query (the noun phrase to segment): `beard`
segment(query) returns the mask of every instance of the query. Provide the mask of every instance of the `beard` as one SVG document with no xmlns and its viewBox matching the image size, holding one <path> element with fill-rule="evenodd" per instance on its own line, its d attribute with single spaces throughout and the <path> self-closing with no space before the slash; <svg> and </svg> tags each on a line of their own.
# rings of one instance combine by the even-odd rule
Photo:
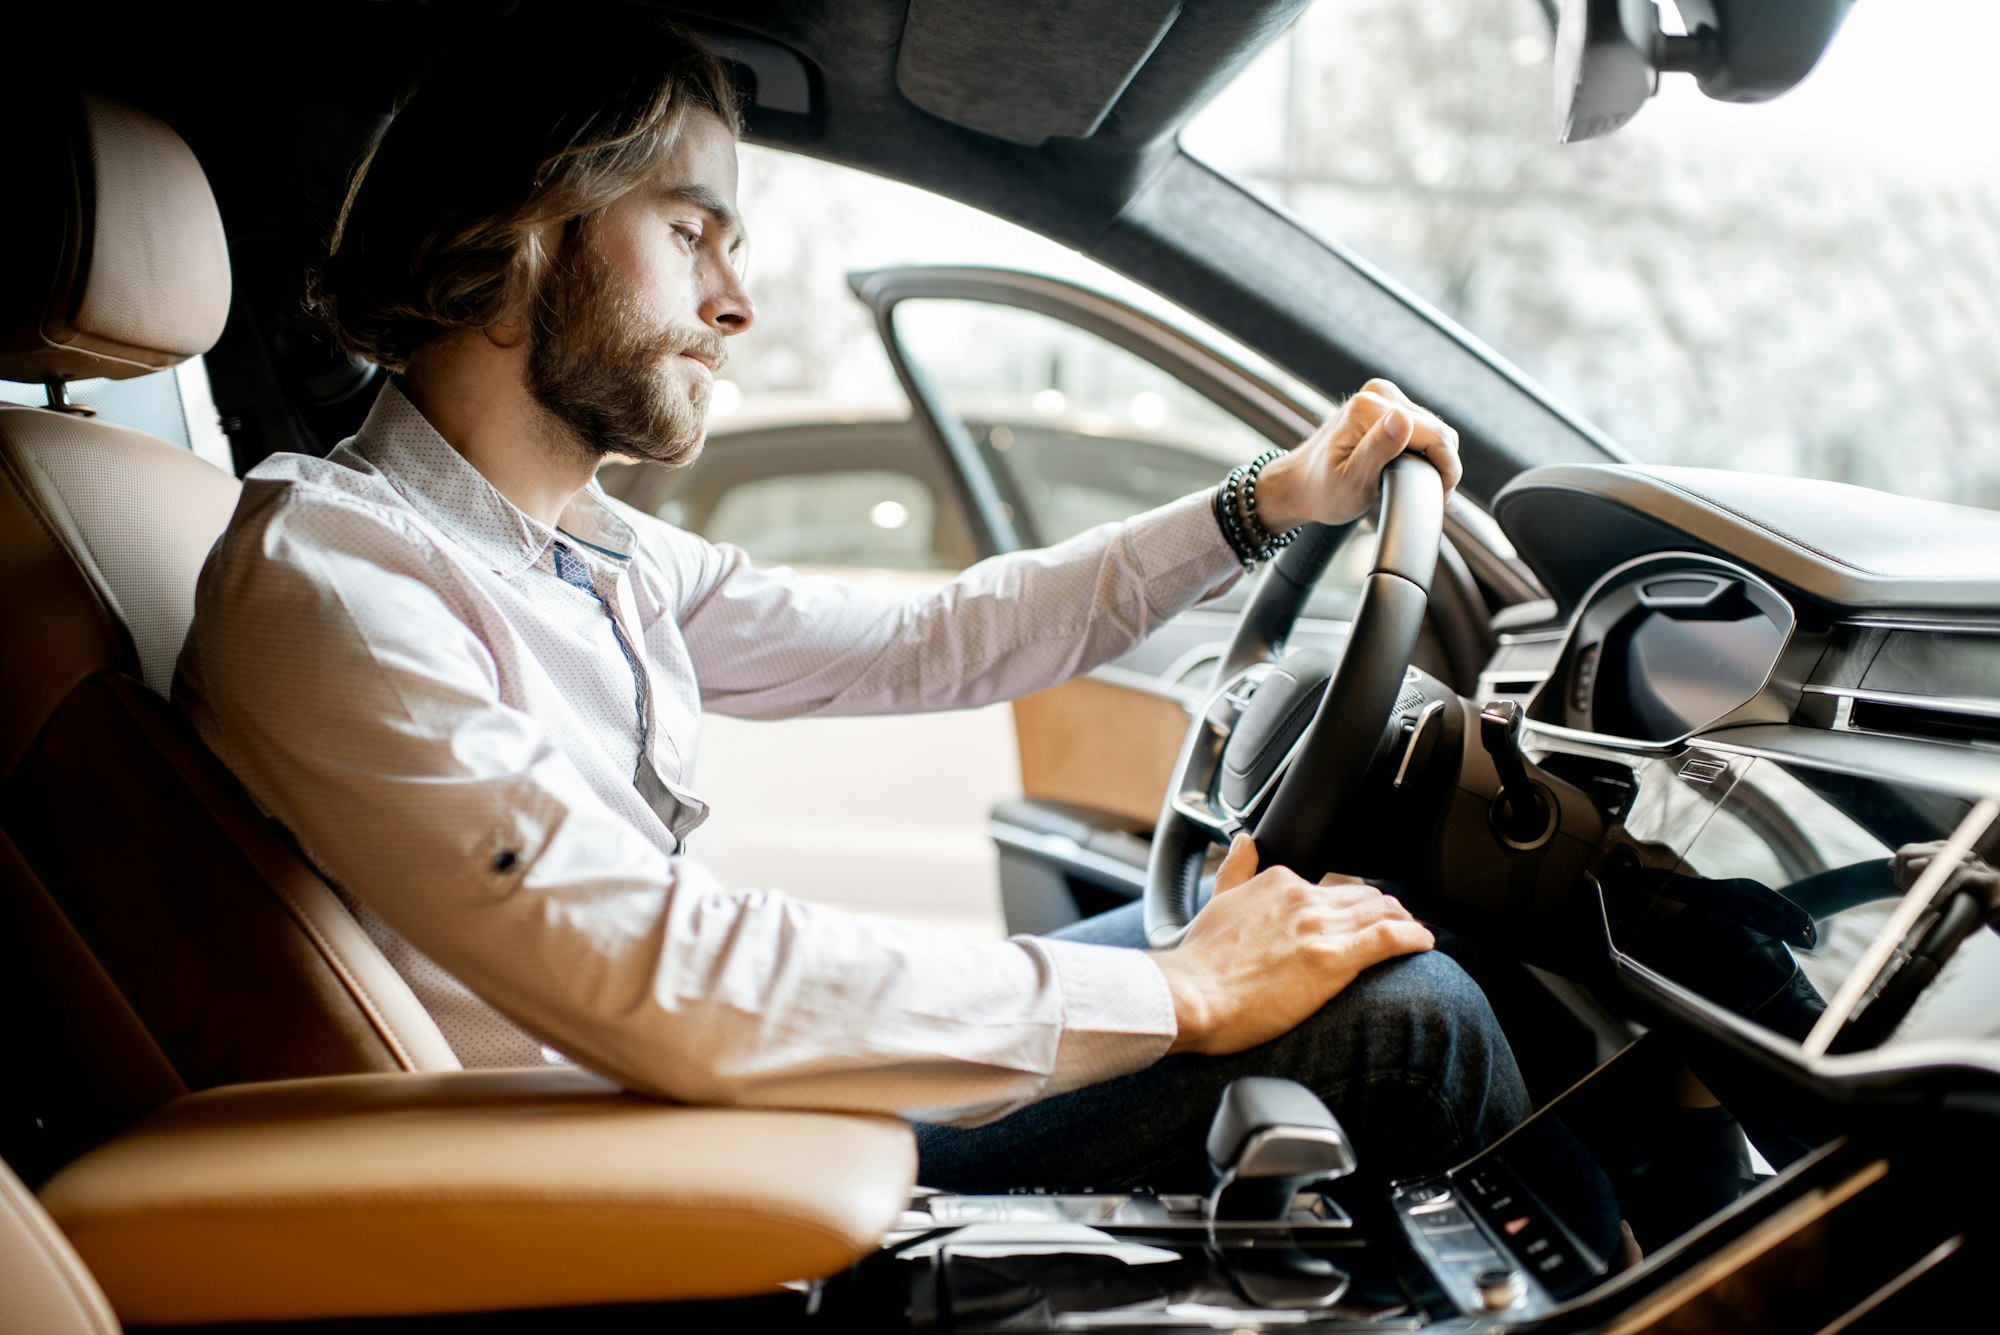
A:
<svg viewBox="0 0 2000 1335">
<path fill-rule="evenodd" d="M 692 350 L 722 365 L 723 336 L 700 326 L 678 325 L 654 318 L 622 288 L 586 234 L 572 261 L 553 267 L 542 285 L 526 368 L 527 386 L 532 399 L 564 427 L 583 451 L 599 458 L 619 456 L 676 467 L 693 463 L 703 447 L 712 383 L 704 376 L 688 387 L 677 358 Z"/>
</svg>

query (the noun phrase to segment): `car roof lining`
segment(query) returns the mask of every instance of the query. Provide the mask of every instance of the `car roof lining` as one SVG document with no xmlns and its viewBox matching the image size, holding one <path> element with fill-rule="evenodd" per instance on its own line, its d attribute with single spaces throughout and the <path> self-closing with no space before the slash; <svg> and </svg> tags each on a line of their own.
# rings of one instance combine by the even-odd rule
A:
<svg viewBox="0 0 2000 1335">
<path fill-rule="evenodd" d="M 1093 135 L 1181 13 L 1181 0 L 1133 0 L 1106 12 L 1055 0 L 1015 0 L 998 6 L 979 0 L 910 0 L 896 67 L 896 86 L 915 106 L 956 124 L 1032 148 L 1056 135 L 1081 139 Z"/>
<path fill-rule="evenodd" d="M 796 52 L 820 78 L 812 115 L 787 114 L 758 98 L 747 110 L 749 138 L 877 171 L 993 211 L 1073 244 L 1083 244 L 1111 223 L 1153 174 L 1183 124 L 1292 22 L 1311 0 L 1022 0 L 999 7 L 980 0 L 850 0 L 838 6 L 798 6 L 775 0 L 666 0 L 659 7 L 726 44 L 734 32 L 748 33 Z"/>
</svg>

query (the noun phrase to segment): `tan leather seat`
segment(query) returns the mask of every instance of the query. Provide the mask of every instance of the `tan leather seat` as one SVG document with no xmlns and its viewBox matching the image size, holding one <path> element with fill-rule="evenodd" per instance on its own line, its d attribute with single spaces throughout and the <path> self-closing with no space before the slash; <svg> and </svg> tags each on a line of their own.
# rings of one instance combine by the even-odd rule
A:
<svg viewBox="0 0 2000 1335">
<path fill-rule="evenodd" d="M 671 1106 L 634 1096 L 571 1067 L 289 1081 L 211 1091 L 172 1103 L 54 1177 L 41 1196 L 126 1321 L 151 1324 L 495 1310 L 742 1295 L 776 1290 L 784 1281 L 834 1274 L 874 1246 L 906 1205 L 916 1157 L 908 1126 L 889 1118 Z"/>
<path fill-rule="evenodd" d="M 29 1022 L 25 1059 L 0 1097 L 0 1150 L 32 1184 L 126 1320 L 192 1323 L 263 1317 L 359 1316 L 733 1296 L 834 1273 L 868 1251 L 894 1222 L 915 1178 L 914 1139 L 896 1119 L 674 1108 L 624 1094 L 577 1070 L 462 1072 L 433 1023 L 330 891 L 162 699 L 189 624 L 198 569 L 235 503 L 236 481 L 191 454 L 152 437 L 56 409 L 0 407 L 0 1004 Z M 86 94 L 71 104 L 66 132 L 31 145 L 27 192 L 0 215 L 19 234 L 0 244 L 0 377 L 27 381 L 146 374 L 204 350 L 220 330 L 229 292 L 220 220 L 199 165 L 171 130 L 127 105 Z M 109 1329 L 101 1301 L 6 1180 L 0 1183 L 0 1282 L 11 1300 L 19 1281 L 74 1329 Z"/>
<path fill-rule="evenodd" d="M 163 698 L 191 617 L 198 568 L 236 503 L 237 482 L 183 448 L 76 413 L 9 405 L 0 408 L 0 626 L 9 650 L 0 661 L 0 825 L 19 856 L 0 861 L 8 897 L 49 896 L 103 973 L 75 987 L 113 985 L 185 1086 L 373 1070 L 447 1069 L 458 1065 L 428 1016 L 322 882 L 252 805 Z M 126 105 L 85 94 L 51 119 L 61 132 L 35 139 L 15 202 L 0 280 L 0 377 L 19 380 L 146 375 L 205 350 L 220 331 L 231 291 L 220 219 L 199 164 L 170 129 Z M 50 1128 L 56 1145 L 89 1141 L 82 1127 Z"/>
<path fill-rule="evenodd" d="M 120 1327 L 97 1283 L 33 1195 L 13 1173 L 0 1164 L 0 1294 L 5 1294 L 7 1328 L 49 1335 L 103 1335 Z"/>
</svg>

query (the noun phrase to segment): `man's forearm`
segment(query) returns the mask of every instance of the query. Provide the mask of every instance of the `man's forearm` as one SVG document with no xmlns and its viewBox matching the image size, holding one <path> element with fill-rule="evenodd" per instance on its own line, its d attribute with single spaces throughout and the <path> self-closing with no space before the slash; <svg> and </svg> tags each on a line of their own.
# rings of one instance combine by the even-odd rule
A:
<svg viewBox="0 0 2000 1335">
<path fill-rule="evenodd" d="M 700 672 L 705 705 L 719 712 L 757 718 L 867 714 L 971 707 L 1013 698 L 1059 683 L 1126 652 L 1173 615 L 1226 587 L 1240 569 L 1216 525 L 1207 492 L 1051 547 L 996 557 L 970 568 L 942 588 L 906 601 L 848 585 L 744 568 L 734 573 L 683 628 Z"/>
</svg>

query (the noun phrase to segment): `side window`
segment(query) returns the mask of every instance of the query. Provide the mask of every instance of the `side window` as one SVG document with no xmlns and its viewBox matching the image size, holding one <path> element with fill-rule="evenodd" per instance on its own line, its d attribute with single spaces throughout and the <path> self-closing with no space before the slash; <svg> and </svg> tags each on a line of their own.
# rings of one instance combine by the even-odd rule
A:
<svg viewBox="0 0 2000 1335">
<path fill-rule="evenodd" d="M 908 297 L 894 306 L 894 334 L 906 358 L 924 375 L 944 411 L 958 417 L 977 444 L 1026 544 L 1055 543 L 1104 522 L 1123 519 L 1215 484 L 1231 468 L 1272 447 L 1272 440 L 1154 363 L 1084 329 L 1051 316 L 994 302 L 952 298 Z M 1362 524 L 1329 564 L 1307 609 L 1310 617 L 1337 621 L 1351 618 L 1372 553 L 1372 525 Z M 1224 611 L 1240 606 L 1250 587 L 1241 582 L 1215 605 Z"/>
<path fill-rule="evenodd" d="M 190 445 L 187 421 L 176 376 L 169 370 L 124 380 L 91 379 L 72 381 L 66 386 L 69 402 L 95 409 L 97 419 L 143 431 L 185 448 Z M 19 403 L 39 405 L 47 402 L 45 390 L 39 385 L 0 381 L 0 399 Z"/>
<path fill-rule="evenodd" d="M 68 402 L 95 410 L 96 419 L 141 431 L 191 451 L 224 469 L 233 472 L 227 439 L 220 430 L 203 363 L 198 357 L 177 367 L 127 379 L 83 379 L 66 385 Z M 0 401 L 40 406 L 48 402 L 43 386 L 0 380 Z"/>
<path fill-rule="evenodd" d="M 961 419 L 981 447 L 1025 540 L 1035 545 L 1061 541 L 1095 525 L 1125 518 L 1214 483 L 1232 465 L 1249 460 L 1271 443 L 1264 436 L 1150 362 L 1093 334 L 1040 313 L 987 302 L 913 297 L 895 306 L 897 340 L 933 386 L 944 409 Z"/>
<path fill-rule="evenodd" d="M 599 475 L 607 491 L 668 522 L 714 541 L 741 546 L 757 563 L 951 572 L 976 559 L 956 491 L 932 450 L 910 421 L 855 421 L 838 413 L 774 426 L 737 419 L 717 428 L 694 465 L 670 471 L 650 465 L 610 465 Z"/>
<path fill-rule="evenodd" d="M 937 568 L 933 537 L 937 508 L 933 494 L 910 474 L 875 470 L 848 470 L 821 474 L 770 477 L 745 481 L 721 495 L 704 529 L 711 541 L 737 544 L 763 561 L 793 564 L 846 565 L 906 569 Z"/>
</svg>

